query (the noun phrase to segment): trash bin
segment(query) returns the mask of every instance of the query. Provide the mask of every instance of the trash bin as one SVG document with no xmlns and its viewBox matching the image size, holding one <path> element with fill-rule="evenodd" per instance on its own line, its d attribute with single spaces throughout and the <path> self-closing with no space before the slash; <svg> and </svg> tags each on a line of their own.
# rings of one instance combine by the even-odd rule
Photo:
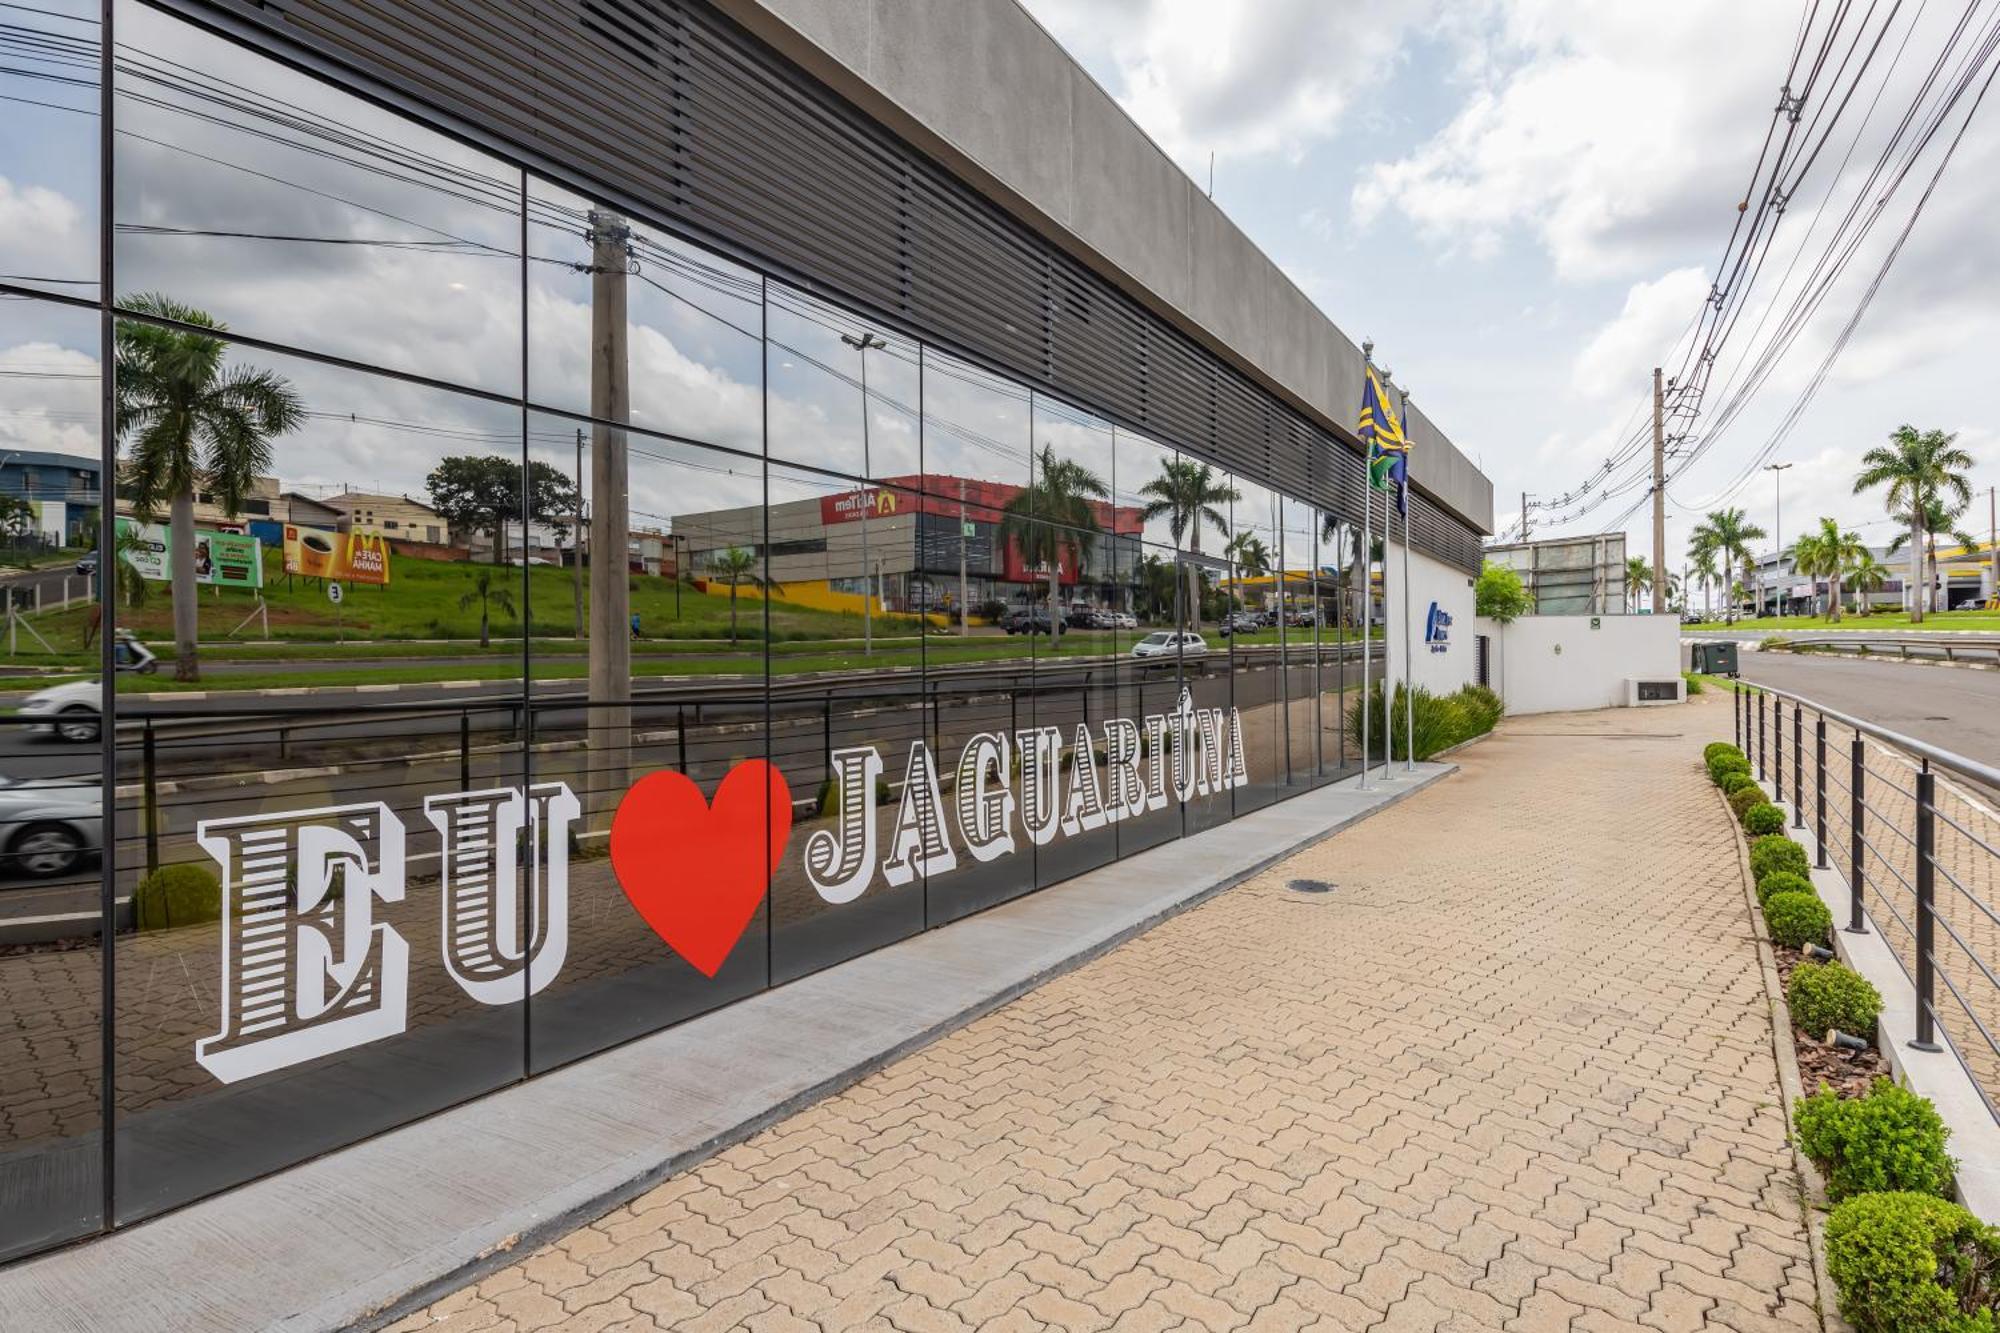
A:
<svg viewBox="0 0 2000 1333">
<path fill-rule="evenodd" d="M 1719 640 L 1695 643 L 1693 651 L 1694 671 L 1705 674 L 1727 675 L 1733 677 L 1739 675 L 1738 646 L 1734 641 Z"/>
</svg>

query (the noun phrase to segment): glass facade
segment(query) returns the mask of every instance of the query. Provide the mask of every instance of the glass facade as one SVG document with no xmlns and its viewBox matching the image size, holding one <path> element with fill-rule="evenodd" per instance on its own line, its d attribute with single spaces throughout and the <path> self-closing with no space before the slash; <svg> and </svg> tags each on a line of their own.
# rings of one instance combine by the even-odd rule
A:
<svg viewBox="0 0 2000 1333">
<path fill-rule="evenodd" d="M 1299 498 L 968 360 L 135 0 L 118 3 L 108 91 L 96 5 L 47 0 L 4 21 L 18 51 L 0 72 L 0 218 L 0 291 L 0 544 L 17 565 L 9 649 L 57 681 L 9 689 L 0 772 L 0 1260 L 147 1217 L 1241 814 L 1352 771 L 1341 720 L 1366 569 L 1353 526 Z"/>
</svg>

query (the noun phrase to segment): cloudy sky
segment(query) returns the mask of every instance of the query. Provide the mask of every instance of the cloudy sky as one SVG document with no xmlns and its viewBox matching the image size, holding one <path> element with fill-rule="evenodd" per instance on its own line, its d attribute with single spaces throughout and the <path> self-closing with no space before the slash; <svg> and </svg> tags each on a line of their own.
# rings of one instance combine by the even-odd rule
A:
<svg viewBox="0 0 2000 1333">
<path fill-rule="evenodd" d="M 1023 0 L 1029 9 L 1198 183 L 1214 155 L 1214 198 L 1351 337 L 1368 337 L 1434 420 L 1495 480 L 1498 525 L 1513 523 L 1523 489 L 1548 499 L 1576 489 L 1645 417 L 1651 367 L 1665 360 L 1707 294 L 1776 105 L 1804 10 L 1781 0 L 1688 0 L 1670 7 L 1569 0 L 1269 0 L 1229 6 L 1193 0 Z M 2000 201 L 2000 109 L 1988 103 L 1847 348 L 1771 459 L 1796 465 L 1783 474 L 1786 540 L 1819 514 L 1835 516 L 1878 545 L 1892 533 L 1879 498 L 1851 494 L 1857 457 L 1902 421 L 1955 431 L 1977 457 L 1976 486 L 2000 482 L 2000 265 L 1993 264 L 1993 205 Z M 1928 176 L 1941 136 L 1782 361 L 1669 492 L 1669 567 L 1701 510 L 1727 502 L 1773 528 L 1773 475 L 1751 468 L 1821 363 Z M 1953 14 L 1902 12 L 1783 218 L 1755 293 L 1798 290 L 1942 45 Z M 1748 349 L 1766 298 L 1757 293 L 1716 364 L 1716 390 Z M 1644 497 L 1637 489 L 1557 529 L 1538 513 L 1538 533 L 1599 531 Z M 1637 550 L 1650 550 L 1647 509 L 1624 522 Z M 1803 248 L 1788 287 L 1775 281 Z M 1726 399 L 1712 388 L 1708 416 Z"/>
</svg>

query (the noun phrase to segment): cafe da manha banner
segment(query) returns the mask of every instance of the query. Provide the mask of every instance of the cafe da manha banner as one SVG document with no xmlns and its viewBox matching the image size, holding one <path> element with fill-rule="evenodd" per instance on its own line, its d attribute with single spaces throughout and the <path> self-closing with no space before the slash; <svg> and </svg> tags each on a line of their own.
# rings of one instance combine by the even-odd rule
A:
<svg viewBox="0 0 2000 1333">
<path fill-rule="evenodd" d="M 283 570 L 289 574 L 362 584 L 385 585 L 389 583 L 389 547 L 387 539 L 378 533 L 359 531 L 341 532 L 287 523 L 283 528 Z"/>
</svg>

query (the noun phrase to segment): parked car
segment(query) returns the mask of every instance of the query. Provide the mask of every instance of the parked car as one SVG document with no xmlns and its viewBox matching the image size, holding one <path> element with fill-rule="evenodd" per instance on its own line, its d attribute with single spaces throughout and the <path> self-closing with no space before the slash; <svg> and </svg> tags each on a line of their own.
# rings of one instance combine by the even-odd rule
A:
<svg viewBox="0 0 2000 1333">
<path fill-rule="evenodd" d="M 1225 637 L 1240 633 L 1253 632 L 1262 627 L 1258 617 L 1249 613 L 1234 613 L 1224 618 L 1216 632 Z"/>
<path fill-rule="evenodd" d="M 1300 627 L 1310 627 L 1318 625 L 1320 618 L 1317 610 L 1310 607 L 1292 609 L 1288 615 L 1288 623 L 1293 626 Z"/>
<path fill-rule="evenodd" d="M 21 780 L 0 777 L 0 876 L 47 878 L 72 872 L 99 853 L 103 827 L 100 785 L 91 779 Z"/>
<path fill-rule="evenodd" d="M 97 571 L 99 560 L 96 551 L 84 555 L 75 564 L 75 573 L 86 577 L 93 576 Z"/>
<path fill-rule="evenodd" d="M 1131 656 L 1140 659 L 1182 656 L 1203 656 L 1208 650 L 1205 640 L 1196 632 L 1159 631 L 1148 635 L 1133 646 Z"/>
<path fill-rule="evenodd" d="M 1112 627 L 1121 630 L 1136 630 L 1138 626 L 1137 617 L 1129 612 L 1111 612 L 1110 615 L 1113 622 Z"/>
<path fill-rule="evenodd" d="M 1021 609 L 1009 612 L 1002 624 L 1008 634 L 1028 633 L 1033 634 L 1047 634 L 1051 632 L 1051 624 L 1048 610 L 1039 608 Z M 1070 621 L 1065 616 L 1061 624 L 1065 628 L 1069 627 Z"/>
</svg>

